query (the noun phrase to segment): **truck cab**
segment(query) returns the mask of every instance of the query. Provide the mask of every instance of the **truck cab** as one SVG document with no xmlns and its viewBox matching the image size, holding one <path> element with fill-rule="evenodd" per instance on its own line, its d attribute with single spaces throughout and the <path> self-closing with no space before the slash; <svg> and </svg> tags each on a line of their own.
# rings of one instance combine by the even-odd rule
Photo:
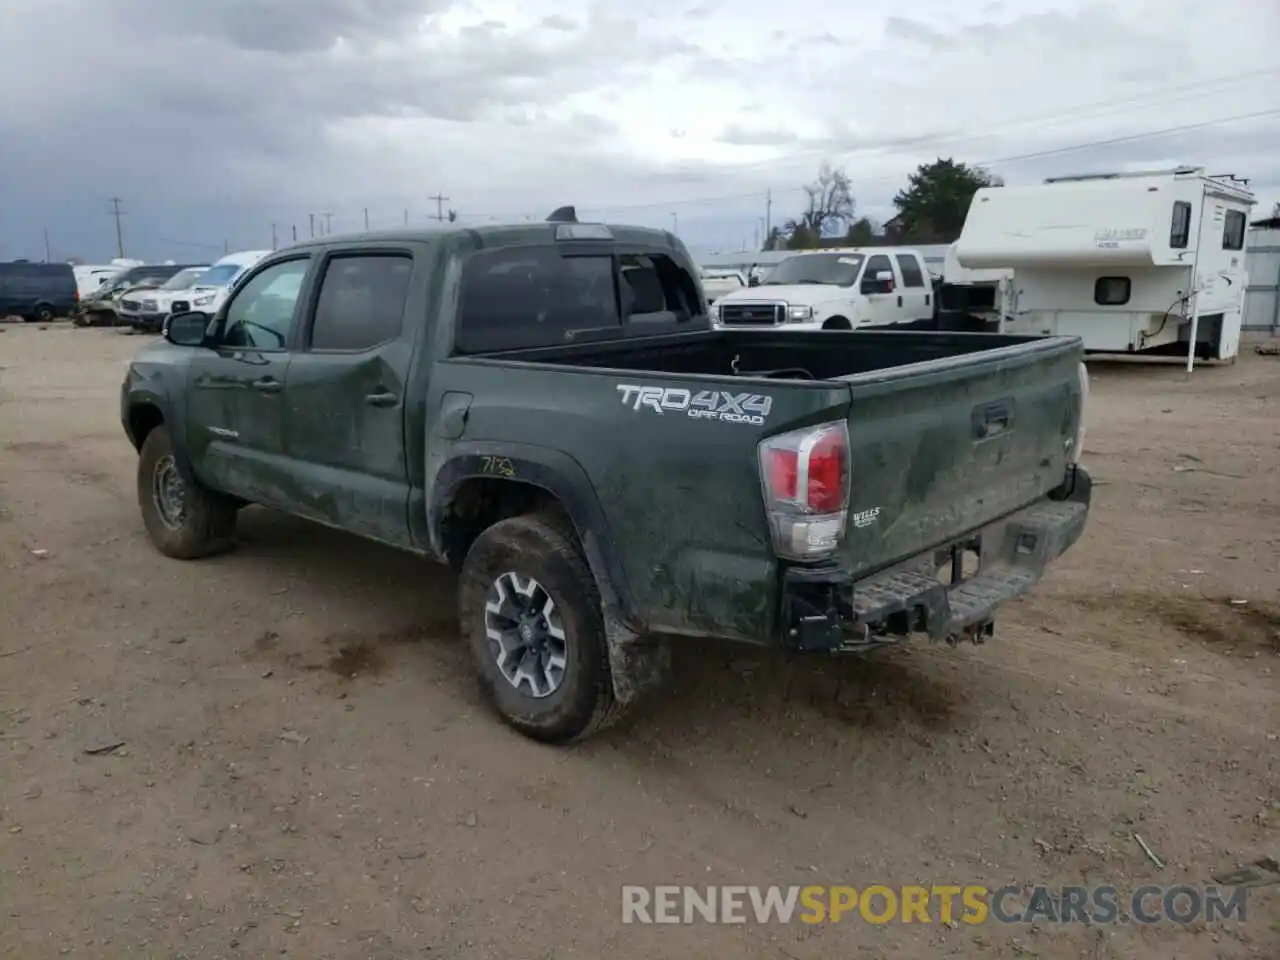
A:
<svg viewBox="0 0 1280 960">
<path fill-rule="evenodd" d="M 719 328 L 785 328 L 795 330 L 847 330 L 881 327 L 906 328 L 931 324 L 934 311 L 932 283 L 917 249 L 885 247 L 812 250 L 801 252 L 784 260 L 757 285 L 724 295 L 716 302 L 711 321 Z"/>
</svg>

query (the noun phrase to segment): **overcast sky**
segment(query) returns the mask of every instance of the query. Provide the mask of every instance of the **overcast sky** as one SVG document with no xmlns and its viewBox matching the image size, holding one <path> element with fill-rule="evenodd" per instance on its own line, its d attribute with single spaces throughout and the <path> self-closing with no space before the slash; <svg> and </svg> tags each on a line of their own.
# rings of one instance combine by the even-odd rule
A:
<svg viewBox="0 0 1280 960">
<path fill-rule="evenodd" d="M 110 197 L 120 197 L 126 256 L 204 262 L 230 249 L 270 246 L 274 222 L 281 241 L 309 235 L 309 213 L 338 232 L 373 226 L 427 222 L 440 192 L 464 223 L 546 216 L 557 204 L 576 203 L 582 216 L 671 226 L 697 249 L 736 249 L 754 240 L 772 190 L 775 223 L 799 211 L 802 185 L 826 157 L 851 175 L 860 212 L 884 219 L 909 170 L 939 155 L 987 164 L 1011 183 L 1092 170 L 1194 163 L 1252 178 L 1267 209 L 1280 195 L 1280 2 L 1224 0 L 1210 8 L 1191 0 L 1119 0 L 1104 5 L 1062 0 L 919 0 L 909 6 L 888 0 L 669 0 L 639 6 L 630 0 L 183 0 L 0 0 L 0 66 L 6 81 L 0 111 L 0 258 L 42 258 L 47 227 L 53 256 L 100 260 L 116 255 Z M 1271 116 L 1213 125 L 1209 122 L 1269 111 Z"/>
</svg>

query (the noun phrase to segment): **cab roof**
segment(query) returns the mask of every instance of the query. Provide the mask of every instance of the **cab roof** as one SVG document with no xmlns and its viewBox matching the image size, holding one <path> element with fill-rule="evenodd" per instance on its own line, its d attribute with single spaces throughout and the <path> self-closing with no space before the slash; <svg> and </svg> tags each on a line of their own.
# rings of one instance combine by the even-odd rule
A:
<svg viewBox="0 0 1280 960">
<path fill-rule="evenodd" d="M 480 247 L 568 242 L 583 243 L 602 242 L 603 237 L 575 237 L 563 235 L 563 228 L 585 232 L 607 230 L 614 244 L 653 246 L 684 252 L 683 245 L 674 234 L 664 230 L 617 224 L 536 221 L 519 223 L 465 226 L 454 223 L 431 227 L 410 227 L 331 235 L 307 239 L 291 245 L 286 249 L 295 250 L 353 243 L 387 243 L 428 242 L 455 237 L 473 246 Z"/>
</svg>

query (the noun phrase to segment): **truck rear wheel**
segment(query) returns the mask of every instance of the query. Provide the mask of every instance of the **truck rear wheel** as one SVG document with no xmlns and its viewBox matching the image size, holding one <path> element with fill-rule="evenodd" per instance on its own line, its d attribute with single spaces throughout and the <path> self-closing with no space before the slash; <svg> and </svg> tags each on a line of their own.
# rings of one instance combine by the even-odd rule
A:
<svg viewBox="0 0 1280 960">
<path fill-rule="evenodd" d="M 602 612 L 596 583 L 574 539 L 552 518 L 535 513 L 503 520 L 486 529 L 474 542 L 464 560 L 460 576 L 458 605 L 462 633 L 471 647 L 485 692 L 504 722 L 529 737 L 546 743 L 564 743 L 589 737 L 617 719 L 622 712 L 614 699 Z"/>
<path fill-rule="evenodd" d="M 142 445 L 137 468 L 137 495 L 145 527 L 152 543 L 163 555 L 177 559 L 194 559 L 231 549 L 237 511 L 234 501 L 194 483 L 187 482 L 179 471 L 171 441 L 164 426 L 157 426 L 148 433 Z"/>
</svg>

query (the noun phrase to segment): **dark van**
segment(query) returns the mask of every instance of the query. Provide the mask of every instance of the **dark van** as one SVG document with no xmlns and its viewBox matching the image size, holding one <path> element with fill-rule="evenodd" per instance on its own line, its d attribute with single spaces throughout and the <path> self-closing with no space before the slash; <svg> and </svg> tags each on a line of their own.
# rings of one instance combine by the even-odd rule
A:
<svg viewBox="0 0 1280 960">
<path fill-rule="evenodd" d="M 76 311 L 79 299 L 77 285 L 72 266 L 65 263 L 39 263 L 17 261 L 13 262 L 0 262 L 0 317 L 17 315 L 26 321 L 48 321 L 58 317 L 68 317 Z"/>
</svg>

